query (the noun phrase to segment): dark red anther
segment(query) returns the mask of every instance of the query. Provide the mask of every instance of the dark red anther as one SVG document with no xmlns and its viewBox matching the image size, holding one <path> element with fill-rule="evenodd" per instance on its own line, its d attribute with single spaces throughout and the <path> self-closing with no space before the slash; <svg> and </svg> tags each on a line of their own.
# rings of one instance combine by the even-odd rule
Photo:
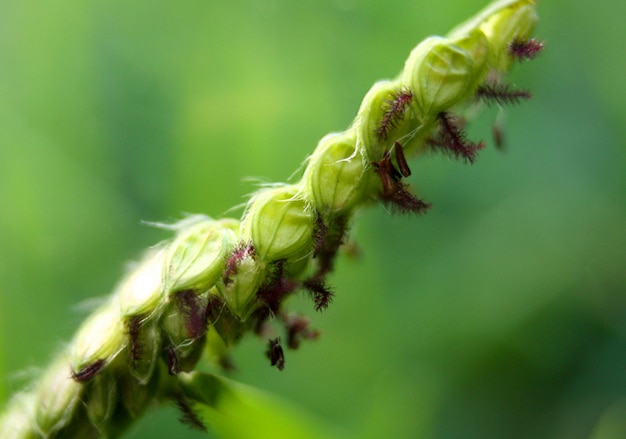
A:
<svg viewBox="0 0 626 439">
<path fill-rule="evenodd" d="M 104 359 L 99 359 L 84 367 L 78 371 L 71 370 L 71 376 L 74 380 L 78 382 L 83 383 L 87 382 L 94 378 L 104 367 L 106 363 Z"/>
<path fill-rule="evenodd" d="M 284 352 L 280 344 L 280 338 L 276 338 L 274 339 L 270 339 L 268 345 L 268 350 L 266 351 L 266 355 L 270 361 L 271 365 L 277 367 L 277 369 L 283 371 L 285 364 Z"/>
</svg>

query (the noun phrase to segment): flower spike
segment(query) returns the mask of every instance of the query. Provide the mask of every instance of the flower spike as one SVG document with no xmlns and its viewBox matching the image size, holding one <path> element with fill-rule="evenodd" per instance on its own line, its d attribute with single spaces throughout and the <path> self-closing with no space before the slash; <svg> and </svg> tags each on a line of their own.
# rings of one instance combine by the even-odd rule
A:
<svg viewBox="0 0 626 439">
<path fill-rule="evenodd" d="M 307 160 L 300 180 L 289 184 L 266 185 L 252 195 L 241 218 L 214 219 L 203 215 L 192 216 L 168 228 L 174 231 L 174 237 L 148 250 L 121 280 L 109 298 L 88 317 L 40 380 L 13 398 L 0 417 L 0 438 L 22 439 L 40 437 L 117 437 L 156 400 L 172 400 L 182 413 L 182 422 L 202 431 L 206 428 L 194 410 L 196 402 L 206 401 L 208 391 L 194 369 L 207 353 L 228 369 L 228 353 L 246 334 L 255 333 L 267 341 L 266 355 L 273 366 L 282 371 L 286 360 L 279 338 L 270 333 L 274 321 L 283 327 L 288 349 L 297 349 L 301 341 L 319 337 L 305 317 L 288 313 L 288 298 L 298 291 L 307 292 L 316 311 L 325 311 L 337 296 L 328 281 L 358 208 L 379 203 L 398 213 L 423 214 L 432 206 L 414 195 L 406 179 L 419 188 L 420 166 L 409 164 L 411 159 L 433 149 L 472 164 L 485 143 L 469 141 L 463 129 L 465 109 L 476 110 L 476 98 L 493 104 L 515 104 L 530 98 L 530 92 L 500 83 L 515 61 L 534 59 L 544 46 L 531 36 L 537 20 L 535 0 L 499 0 L 445 36 L 430 36 L 412 50 L 396 78 L 376 82 L 364 96 L 353 123 L 344 131 L 323 136 Z M 503 142 L 499 122 L 493 128 L 497 146 Z"/>
</svg>

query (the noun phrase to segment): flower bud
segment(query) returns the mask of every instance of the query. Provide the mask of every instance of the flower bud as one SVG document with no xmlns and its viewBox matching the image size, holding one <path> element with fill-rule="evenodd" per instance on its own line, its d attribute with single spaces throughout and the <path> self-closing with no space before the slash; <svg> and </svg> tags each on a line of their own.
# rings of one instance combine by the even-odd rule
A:
<svg viewBox="0 0 626 439">
<path fill-rule="evenodd" d="M 358 112 L 355 125 L 357 133 L 357 147 L 364 150 L 368 161 L 378 161 L 393 144 L 395 140 L 408 133 L 411 127 L 411 105 L 414 99 L 413 92 L 407 88 L 403 88 L 399 81 L 384 80 L 375 83 L 364 97 Z"/>
<path fill-rule="evenodd" d="M 487 38 L 483 32 L 479 29 L 474 29 L 466 35 L 452 39 L 453 43 L 457 46 L 466 51 L 472 60 L 476 79 L 470 87 L 473 93 L 473 88 L 481 82 L 487 70 L 488 65 L 489 49 Z"/>
<path fill-rule="evenodd" d="M 120 284 L 117 288 L 117 294 L 121 315 L 125 317 L 141 315 L 150 316 L 165 302 L 165 298 L 163 286 L 163 275 L 165 259 L 165 249 L 162 245 L 147 251 L 140 262 Z"/>
<path fill-rule="evenodd" d="M 226 229 L 231 230 L 236 236 L 239 232 L 240 226 L 240 221 L 239 219 L 229 218 L 222 218 L 218 220 L 217 221 L 220 225 Z"/>
<path fill-rule="evenodd" d="M 504 8 L 491 16 L 480 25 L 480 28 L 487 37 L 489 45 L 490 55 L 489 64 L 498 71 L 507 71 L 510 67 L 513 59 L 508 52 L 508 48 L 511 43 L 516 40 L 525 40 L 529 38 L 538 20 L 535 4 L 534 0 L 518 1 L 509 7 Z"/>
<path fill-rule="evenodd" d="M 284 259 L 292 259 L 301 257 L 312 250 L 312 237 L 314 229 L 313 213 L 300 193 L 301 188 L 294 185 L 284 185 L 258 192 L 249 202 L 248 209 L 242 221 L 241 236 L 244 241 L 252 241 L 257 257 L 262 261 L 269 262 Z"/>
<path fill-rule="evenodd" d="M 35 418 L 38 429 L 47 437 L 64 426 L 70 419 L 78 401 L 82 387 L 81 383 L 69 378 L 71 373 L 69 366 L 69 353 L 64 352 L 53 364 L 47 371 L 38 386 L 38 390 L 34 406 L 36 411 Z"/>
<path fill-rule="evenodd" d="M 129 338 L 129 360 L 130 372 L 136 381 L 142 385 L 148 383 L 151 378 L 161 350 L 161 338 L 156 319 L 142 319 L 141 316 L 134 316 L 127 319 L 127 331 Z"/>
<path fill-rule="evenodd" d="M 230 311 L 242 321 L 245 321 L 255 309 L 256 299 L 256 294 L 258 290 L 265 278 L 266 272 L 266 264 L 257 260 L 253 253 L 243 252 L 234 262 L 236 265 L 236 272 L 216 285 L 219 294 L 224 300 Z"/>
<path fill-rule="evenodd" d="M 484 74 L 487 56 L 485 36 L 480 32 L 474 32 L 469 35 L 456 40 L 440 37 L 429 37 L 417 46 L 411 53 L 405 65 L 402 75 L 402 83 L 413 91 L 415 95 L 415 104 L 421 120 L 427 120 L 459 103 L 473 92 Z"/>
<path fill-rule="evenodd" d="M 115 412 L 119 412 L 122 405 L 130 418 L 135 419 L 141 415 L 150 404 L 159 389 L 159 379 L 155 379 L 145 383 L 138 381 L 133 375 L 127 374 L 121 374 L 117 376 L 118 400 L 119 402 Z"/>
<path fill-rule="evenodd" d="M 176 300 L 171 300 L 162 317 L 160 325 L 164 333 L 163 340 L 167 340 L 166 345 L 168 345 L 167 360 L 170 374 L 177 374 L 182 371 L 186 372 L 192 370 L 199 359 L 204 342 L 204 331 L 193 337 L 189 334 L 188 316 L 181 310 L 180 305 Z"/>
<path fill-rule="evenodd" d="M 36 396 L 32 393 L 17 393 L 10 401 L 0 414 L 0 438 L 12 438 L 37 439 L 41 438 L 41 434 L 37 432 L 33 420 L 33 411 L 36 405 Z"/>
<path fill-rule="evenodd" d="M 198 220 L 180 230 L 177 234 L 173 242 L 169 245 L 165 259 L 164 286 L 167 294 L 186 289 L 204 291 L 213 286 L 223 271 L 224 260 L 235 239 L 235 234 L 232 229 L 223 227 L 220 223 L 204 216 L 199 216 Z"/>
<path fill-rule="evenodd" d="M 127 342 L 125 329 L 117 302 L 113 301 L 108 301 L 91 315 L 82 325 L 75 336 L 70 354 L 70 362 L 74 379 L 78 381 L 88 381 L 110 362 L 125 346 Z"/>
<path fill-rule="evenodd" d="M 89 385 L 89 391 L 83 395 L 85 406 L 89 420 L 100 432 L 102 437 L 107 437 L 106 428 L 116 408 L 118 397 L 117 377 L 111 373 L 103 373 L 96 377 Z"/>
<path fill-rule="evenodd" d="M 313 205 L 320 211 L 326 213 L 339 213 L 351 210 L 361 201 L 364 195 L 361 183 L 364 177 L 363 157 L 357 151 L 355 146 L 356 138 L 353 130 L 343 133 L 336 133 L 325 136 L 319 143 L 312 156 L 308 159 L 309 163 L 303 177 L 307 196 Z"/>
</svg>

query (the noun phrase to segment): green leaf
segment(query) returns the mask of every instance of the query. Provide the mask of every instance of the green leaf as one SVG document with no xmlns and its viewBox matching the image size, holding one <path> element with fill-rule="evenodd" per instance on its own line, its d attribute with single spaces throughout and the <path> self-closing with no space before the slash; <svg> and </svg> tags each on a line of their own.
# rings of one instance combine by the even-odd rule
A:
<svg viewBox="0 0 626 439">
<path fill-rule="evenodd" d="M 203 418 L 211 430 L 221 437 L 231 439 L 247 439 L 253 437 L 279 439 L 283 438 L 314 439 L 340 437 L 337 433 L 333 433 L 328 426 L 314 416 L 286 401 L 255 388 L 218 376 L 201 372 L 193 372 L 181 378 L 182 389 L 186 396 L 196 402 L 197 413 Z"/>
</svg>

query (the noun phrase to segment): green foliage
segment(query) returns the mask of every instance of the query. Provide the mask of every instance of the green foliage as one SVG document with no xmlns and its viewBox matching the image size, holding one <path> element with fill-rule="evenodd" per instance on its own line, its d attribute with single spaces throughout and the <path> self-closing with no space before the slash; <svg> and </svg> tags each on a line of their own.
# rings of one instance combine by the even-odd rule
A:
<svg viewBox="0 0 626 439">
<path fill-rule="evenodd" d="M 304 439 L 315 439 L 339 437 L 327 427 L 322 426 L 323 422 L 289 403 L 267 393 L 239 383 L 217 376 L 195 372 L 186 377 L 183 381 L 188 393 L 194 396 L 200 403 L 195 406 L 198 414 L 203 417 L 214 432 L 220 437 L 236 439 L 246 439 L 255 437 L 264 438 L 281 438 L 298 437 Z"/>
</svg>

